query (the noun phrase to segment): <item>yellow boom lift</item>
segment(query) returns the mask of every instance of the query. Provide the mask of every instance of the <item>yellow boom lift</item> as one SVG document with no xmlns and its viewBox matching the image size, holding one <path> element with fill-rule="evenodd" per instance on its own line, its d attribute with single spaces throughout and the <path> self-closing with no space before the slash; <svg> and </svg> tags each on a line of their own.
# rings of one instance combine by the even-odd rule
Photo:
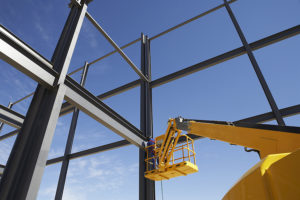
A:
<svg viewBox="0 0 300 200">
<path fill-rule="evenodd" d="M 174 119 L 169 119 L 168 123 L 168 127 L 164 135 L 159 136 L 155 138 L 155 144 L 146 147 L 147 157 L 145 160 L 147 169 L 146 168 L 145 177 L 153 181 L 167 180 L 172 178 L 197 172 L 198 170 L 196 163 L 193 139 L 186 134 L 181 133 L 184 131 L 190 134 L 222 141 L 232 144 L 238 145 L 253 149 L 259 153 L 261 160 L 240 178 L 240 179 L 227 193 L 222 200 L 274 200 L 300 200 L 300 128 L 298 127 L 257 124 L 253 124 L 242 122 L 229 122 L 186 119 L 179 117 Z"/>
</svg>

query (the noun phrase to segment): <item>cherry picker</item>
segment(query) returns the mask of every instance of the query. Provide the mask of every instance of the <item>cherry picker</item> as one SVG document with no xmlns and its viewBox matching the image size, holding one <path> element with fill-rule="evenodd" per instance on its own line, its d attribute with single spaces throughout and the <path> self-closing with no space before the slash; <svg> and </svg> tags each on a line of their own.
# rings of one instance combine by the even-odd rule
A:
<svg viewBox="0 0 300 200">
<path fill-rule="evenodd" d="M 174 119 L 169 119 L 166 133 L 155 138 L 155 144 L 146 147 L 147 156 L 145 160 L 147 169 L 146 168 L 145 177 L 153 181 L 165 180 L 197 172 L 198 168 L 196 164 L 194 145 L 194 141 L 189 135 L 194 135 L 222 141 L 232 144 L 238 145 L 253 149 L 259 153 L 261 160 L 240 178 L 240 179 L 227 193 L 222 200 L 247 200 L 262 199 L 271 200 L 276 199 L 285 200 L 300 199 L 300 127 L 283 126 L 260 124 L 254 124 L 242 122 L 231 122 L 215 121 L 186 119 L 179 117 Z M 155 152 L 148 153 L 149 147 Z M 182 134 L 184 130 L 189 134 Z"/>
</svg>

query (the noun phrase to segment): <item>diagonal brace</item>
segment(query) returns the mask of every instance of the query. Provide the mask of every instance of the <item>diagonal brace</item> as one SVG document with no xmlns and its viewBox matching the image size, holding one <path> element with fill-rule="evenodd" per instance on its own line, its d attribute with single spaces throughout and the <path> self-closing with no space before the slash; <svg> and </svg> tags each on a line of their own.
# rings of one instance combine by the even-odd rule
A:
<svg viewBox="0 0 300 200">
<path fill-rule="evenodd" d="M 105 31 L 95 20 L 87 11 L 86 16 L 89 20 L 103 35 L 118 52 L 126 61 L 132 68 L 140 77 L 142 79 L 145 81 L 149 82 L 149 80 L 143 74 L 135 65 L 129 58 L 122 50 L 110 37 Z"/>
</svg>

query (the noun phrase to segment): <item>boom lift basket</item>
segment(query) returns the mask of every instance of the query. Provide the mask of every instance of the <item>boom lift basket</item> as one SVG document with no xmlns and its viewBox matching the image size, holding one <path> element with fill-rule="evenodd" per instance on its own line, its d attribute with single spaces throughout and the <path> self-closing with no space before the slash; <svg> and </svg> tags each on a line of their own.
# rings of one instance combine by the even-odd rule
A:
<svg viewBox="0 0 300 200">
<path fill-rule="evenodd" d="M 157 181 L 164 180 L 168 180 L 168 179 L 180 176 L 185 176 L 189 174 L 194 173 L 198 171 L 198 167 L 196 165 L 196 161 L 194 147 L 194 141 L 189 136 L 185 135 L 180 135 L 181 131 L 178 132 L 176 131 L 178 136 L 172 136 L 172 139 L 169 140 L 168 145 L 163 145 L 165 149 L 168 146 L 170 147 L 166 150 L 166 156 L 163 157 L 163 161 L 159 165 L 159 154 L 163 148 L 161 145 L 166 136 L 162 135 L 155 138 L 155 144 L 146 147 L 146 151 L 147 155 L 146 160 L 145 158 L 146 168 L 145 177 L 151 180 Z"/>
</svg>

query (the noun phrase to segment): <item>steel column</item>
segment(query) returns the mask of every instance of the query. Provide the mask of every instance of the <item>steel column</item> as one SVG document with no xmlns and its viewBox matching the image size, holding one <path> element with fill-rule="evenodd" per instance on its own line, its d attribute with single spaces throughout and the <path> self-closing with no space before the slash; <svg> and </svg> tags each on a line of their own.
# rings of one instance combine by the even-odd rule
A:
<svg viewBox="0 0 300 200">
<path fill-rule="evenodd" d="M 276 104 L 276 103 L 266 82 L 264 77 L 256 60 L 253 53 L 251 48 L 246 39 L 234 15 L 231 9 L 227 0 L 223 0 L 227 11 L 229 15 L 242 42 L 247 52 L 247 54 L 251 62 L 257 76 L 265 94 L 267 99 L 274 114 L 277 122 L 280 125 L 285 125 L 285 124 Z"/>
<path fill-rule="evenodd" d="M 64 97 L 66 89 L 65 84 L 60 84 L 64 78 L 65 74 L 68 69 L 70 62 L 83 20 L 86 12 L 87 6 L 83 1 L 83 5 L 79 7 L 71 4 L 71 10 L 54 54 L 52 58 L 53 68 L 59 75 L 55 82 L 58 86 L 51 88 L 47 88 L 39 84 L 31 103 L 22 127 L 17 137 L 6 166 L 0 184 L 0 199 L 11 200 L 31 200 L 36 198 L 46 163 L 52 139 L 61 107 Z"/>
<path fill-rule="evenodd" d="M 55 196 L 55 200 L 61 200 L 63 195 L 64 188 L 69 164 L 69 157 L 67 157 L 71 154 L 73 142 L 79 114 L 79 109 L 75 107 L 74 109 L 68 136 L 66 146 L 64 155 L 64 159 L 62 163 L 59 179 L 57 187 Z M 85 63 L 82 74 L 82 75 L 80 84 L 83 88 L 85 84 L 88 71 L 89 65 L 86 61 Z"/>
<path fill-rule="evenodd" d="M 143 135 L 147 137 L 148 139 L 153 137 L 153 130 L 152 125 L 153 127 L 152 110 L 152 90 L 148 81 L 141 81 L 141 95 L 140 102 L 141 100 L 140 115 L 141 115 L 140 122 L 140 127 Z M 144 175 L 146 168 L 145 163 L 145 159 L 146 155 L 144 150 L 140 148 L 139 153 L 139 200 L 155 200 L 155 182 L 145 178 Z M 144 75 L 151 81 L 151 74 L 150 51 L 150 45 L 148 37 L 142 34 L 141 37 L 141 70 Z"/>
</svg>

